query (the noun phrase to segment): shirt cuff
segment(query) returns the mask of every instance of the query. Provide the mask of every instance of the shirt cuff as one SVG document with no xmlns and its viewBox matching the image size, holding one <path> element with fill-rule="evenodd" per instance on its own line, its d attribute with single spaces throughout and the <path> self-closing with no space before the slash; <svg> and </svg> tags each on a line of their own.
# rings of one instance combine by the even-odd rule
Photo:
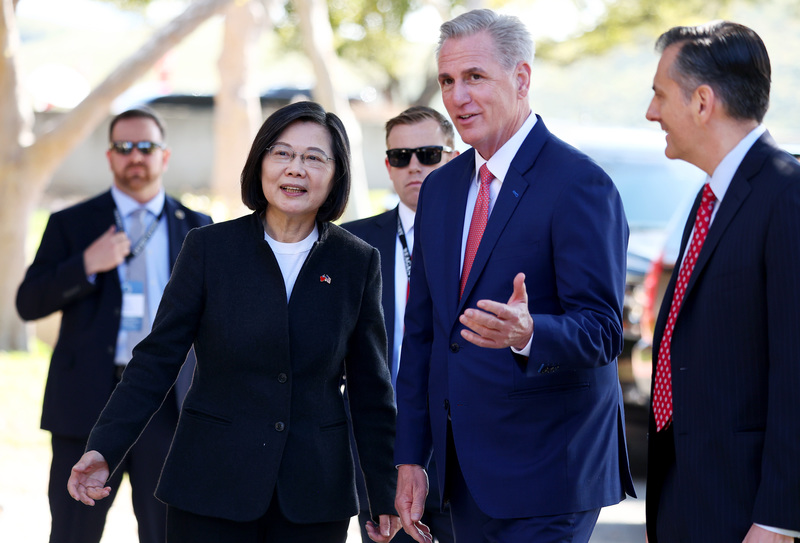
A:
<svg viewBox="0 0 800 543">
<path fill-rule="evenodd" d="M 800 538 L 800 531 L 797 531 L 768 526 L 763 525 L 761 524 L 755 523 L 755 525 L 766 530 L 783 535 L 789 536 L 797 538 Z"/>
<path fill-rule="evenodd" d="M 534 335 L 532 332 L 531 337 L 526 345 L 522 350 L 518 350 L 512 346 L 510 347 L 513 353 L 526 357 L 529 357 L 531 349 L 533 336 Z"/>
</svg>

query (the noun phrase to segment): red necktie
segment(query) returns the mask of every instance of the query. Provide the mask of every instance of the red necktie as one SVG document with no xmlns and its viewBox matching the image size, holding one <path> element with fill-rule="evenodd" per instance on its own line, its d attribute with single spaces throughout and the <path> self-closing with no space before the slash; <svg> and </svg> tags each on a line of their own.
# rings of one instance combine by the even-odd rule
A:
<svg viewBox="0 0 800 543">
<path fill-rule="evenodd" d="M 485 162 L 479 170 L 480 178 L 480 186 L 471 221 L 465 252 L 464 261 L 460 282 L 460 298 L 463 293 L 466 283 L 484 231 L 488 221 L 490 200 L 490 186 L 494 176 L 488 169 Z"/>
<path fill-rule="evenodd" d="M 653 408 L 657 431 L 664 429 L 671 422 L 673 410 L 671 379 L 671 357 L 670 353 L 672 336 L 675 324 L 685 293 L 690 278 L 707 235 L 711 216 L 716 198 L 709 184 L 705 184 L 703 191 L 701 204 L 698 209 L 694 225 L 694 233 L 680 269 L 674 292 L 673 298 L 658 355 L 653 403 Z"/>
</svg>

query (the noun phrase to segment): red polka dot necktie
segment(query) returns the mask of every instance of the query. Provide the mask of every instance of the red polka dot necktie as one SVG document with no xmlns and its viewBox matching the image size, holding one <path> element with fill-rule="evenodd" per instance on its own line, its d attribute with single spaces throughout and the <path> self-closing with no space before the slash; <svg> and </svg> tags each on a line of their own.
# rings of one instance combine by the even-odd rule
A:
<svg viewBox="0 0 800 543">
<path fill-rule="evenodd" d="M 672 419 L 673 410 L 671 372 L 671 342 L 676 319 L 683 301 L 688 283 L 707 235 L 709 228 L 710 220 L 716 198 L 709 184 L 705 184 L 702 195 L 702 199 L 696 215 L 692 240 L 683 260 L 675 287 L 672 301 L 658 355 L 653 397 L 653 408 L 657 431 L 660 431 L 668 426 Z"/>
<path fill-rule="evenodd" d="M 464 260 L 460 282 L 460 298 L 462 295 L 483 234 L 488 221 L 490 200 L 490 186 L 494 176 L 488 169 L 485 162 L 479 170 L 480 180 L 480 186 L 471 221 L 465 252 Z"/>
</svg>

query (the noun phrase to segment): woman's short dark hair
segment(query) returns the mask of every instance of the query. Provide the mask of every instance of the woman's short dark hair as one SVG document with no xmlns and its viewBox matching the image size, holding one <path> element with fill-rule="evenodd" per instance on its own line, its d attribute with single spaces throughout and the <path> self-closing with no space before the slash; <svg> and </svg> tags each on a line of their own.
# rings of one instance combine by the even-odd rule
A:
<svg viewBox="0 0 800 543">
<path fill-rule="evenodd" d="M 768 108 L 771 79 L 771 69 L 769 57 L 765 46 L 758 34 L 746 26 L 728 21 L 714 21 L 704 25 L 692 27 L 674 27 L 660 36 L 656 44 L 657 51 L 661 52 L 676 43 L 680 48 L 673 66 L 671 77 L 678 82 L 686 96 L 690 96 L 698 86 L 708 84 L 720 98 L 730 116 L 736 119 L 762 121 Z"/>
<path fill-rule="evenodd" d="M 335 166 L 330 194 L 317 213 L 317 220 L 324 222 L 333 221 L 341 217 L 347 205 L 351 182 L 350 149 L 349 141 L 343 123 L 335 114 L 327 112 L 318 104 L 310 101 L 303 101 L 284 106 L 269 116 L 262 125 L 255 138 L 241 174 L 241 191 L 243 203 L 249 208 L 260 213 L 264 211 L 268 205 L 263 189 L 261 177 L 263 159 L 267 151 L 290 125 L 296 122 L 312 122 L 326 128 L 331 138 Z"/>
</svg>

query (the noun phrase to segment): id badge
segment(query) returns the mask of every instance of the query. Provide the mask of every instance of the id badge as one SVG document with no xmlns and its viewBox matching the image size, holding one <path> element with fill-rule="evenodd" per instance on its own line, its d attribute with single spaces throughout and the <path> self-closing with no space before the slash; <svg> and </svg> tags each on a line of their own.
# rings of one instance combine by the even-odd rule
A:
<svg viewBox="0 0 800 543">
<path fill-rule="evenodd" d="M 139 281 L 125 281 L 122 285 L 122 300 L 121 329 L 127 331 L 141 331 L 143 327 L 145 312 L 145 299 L 143 282 Z"/>
</svg>

